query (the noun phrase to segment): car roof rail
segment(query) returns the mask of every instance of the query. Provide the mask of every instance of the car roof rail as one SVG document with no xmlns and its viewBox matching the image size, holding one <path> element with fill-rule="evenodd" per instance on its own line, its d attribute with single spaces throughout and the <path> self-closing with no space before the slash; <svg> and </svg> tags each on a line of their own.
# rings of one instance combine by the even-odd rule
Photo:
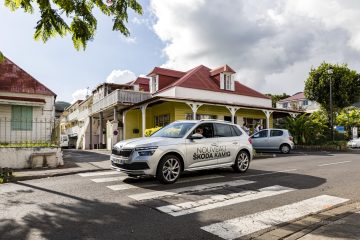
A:
<svg viewBox="0 0 360 240">
<path fill-rule="evenodd" d="M 201 119 L 199 120 L 200 122 L 205 121 L 210 121 L 219 122 L 232 123 L 232 122 L 224 120 L 214 119 Z"/>
</svg>

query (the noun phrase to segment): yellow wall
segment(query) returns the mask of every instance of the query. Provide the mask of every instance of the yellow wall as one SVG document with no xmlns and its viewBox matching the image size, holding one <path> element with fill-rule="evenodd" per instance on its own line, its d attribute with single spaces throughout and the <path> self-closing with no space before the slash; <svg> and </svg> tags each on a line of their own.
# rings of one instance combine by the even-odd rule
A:
<svg viewBox="0 0 360 240">
<path fill-rule="evenodd" d="M 147 107 L 146 116 L 146 129 L 155 127 L 154 118 L 159 115 L 170 114 L 170 122 L 178 120 L 182 120 L 186 119 L 186 114 L 192 114 L 192 110 L 187 104 L 179 102 L 166 102 L 162 103 Z M 126 115 L 126 132 L 125 139 L 133 138 L 137 137 L 141 137 L 143 131 L 141 121 L 142 117 L 140 109 L 135 109 L 130 111 Z M 221 116 L 217 119 L 223 119 L 223 116 L 231 116 L 230 112 L 226 107 L 206 105 L 203 105 L 198 109 L 197 114 L 205 114 Z M 239 120 L 238 122 L 240 125 L 240 119 L 245 117 L 246 118 L 253 118 L 266 119 L 265 114 L 260 110 L 253 110 L 241 109 L 237 111 L 236 115 Z M 270 127 L 274 126 L 273 125 L 273 119 L 271 115 L 270 122 Z M 134 135 L 133 129 L 139 129 L 139 133 Z"/>
</svg>

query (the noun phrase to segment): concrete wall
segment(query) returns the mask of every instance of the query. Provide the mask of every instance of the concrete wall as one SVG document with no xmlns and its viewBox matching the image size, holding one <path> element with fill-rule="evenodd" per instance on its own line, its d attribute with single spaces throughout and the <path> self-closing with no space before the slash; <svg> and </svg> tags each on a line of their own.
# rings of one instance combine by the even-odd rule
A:
<svg viewBox="0 0 360 240">
<path fill-rule="evenodd" d="M 34 153 L 54 153 L 50 156 L 46 156 L 47 167 L 55 167 L 60 166 L 64 164 L 62 154 L 61 148 L 0 148 L 0 167 L 6 167 L 15 169 L 32 168 L 43 168 L 43 156 L 35 156 L 31 161 L 31 155 Z"/>
</svg>

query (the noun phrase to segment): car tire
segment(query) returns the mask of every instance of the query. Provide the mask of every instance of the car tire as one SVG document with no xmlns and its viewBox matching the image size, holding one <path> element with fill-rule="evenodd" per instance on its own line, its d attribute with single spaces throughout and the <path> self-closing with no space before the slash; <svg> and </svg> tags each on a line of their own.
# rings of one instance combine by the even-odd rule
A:
<svg viewBox="0 0 360 240">
<path fill-rule="evenodd" d="M 289 144 L 282 144 L 280 147 L 280 152 L 284 154 L 289 154 L 291 150 L 291 148 Z"/>
<path fill-rule="evenodd" d="M 172 155 L 165 155 L 160 161 L 157 168 L 156 176 L 159 181 L 164 184 L 171 184 L 176 182 L 180 176 L 182 167 L 181 164 L 182 164 L 178 156 Z"/>
<path fill-rule="evenodd" d="M 244 150 L 241 150 L 238 154 L 235 160 L 235 164 L 232 167 L 235 172 L 243 173 L 247 171 L 249 167 L 250 163 L 250 156 L 248 152 Z"/>
</svg>

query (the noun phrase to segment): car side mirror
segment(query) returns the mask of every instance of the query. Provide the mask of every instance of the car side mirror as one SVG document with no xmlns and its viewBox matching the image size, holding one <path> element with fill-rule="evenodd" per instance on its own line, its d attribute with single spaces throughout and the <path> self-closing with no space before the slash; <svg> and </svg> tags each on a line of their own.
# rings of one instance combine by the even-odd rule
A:
<svg viewBox="0 0 360 240">
<path fill-rule="evenodd" d="M 198 133 L 195 133 L 193 134 L 188 138 L 193 140 L 196 139 L 201 139 L 205 137 L 203 135 Z"/>
</svg>

